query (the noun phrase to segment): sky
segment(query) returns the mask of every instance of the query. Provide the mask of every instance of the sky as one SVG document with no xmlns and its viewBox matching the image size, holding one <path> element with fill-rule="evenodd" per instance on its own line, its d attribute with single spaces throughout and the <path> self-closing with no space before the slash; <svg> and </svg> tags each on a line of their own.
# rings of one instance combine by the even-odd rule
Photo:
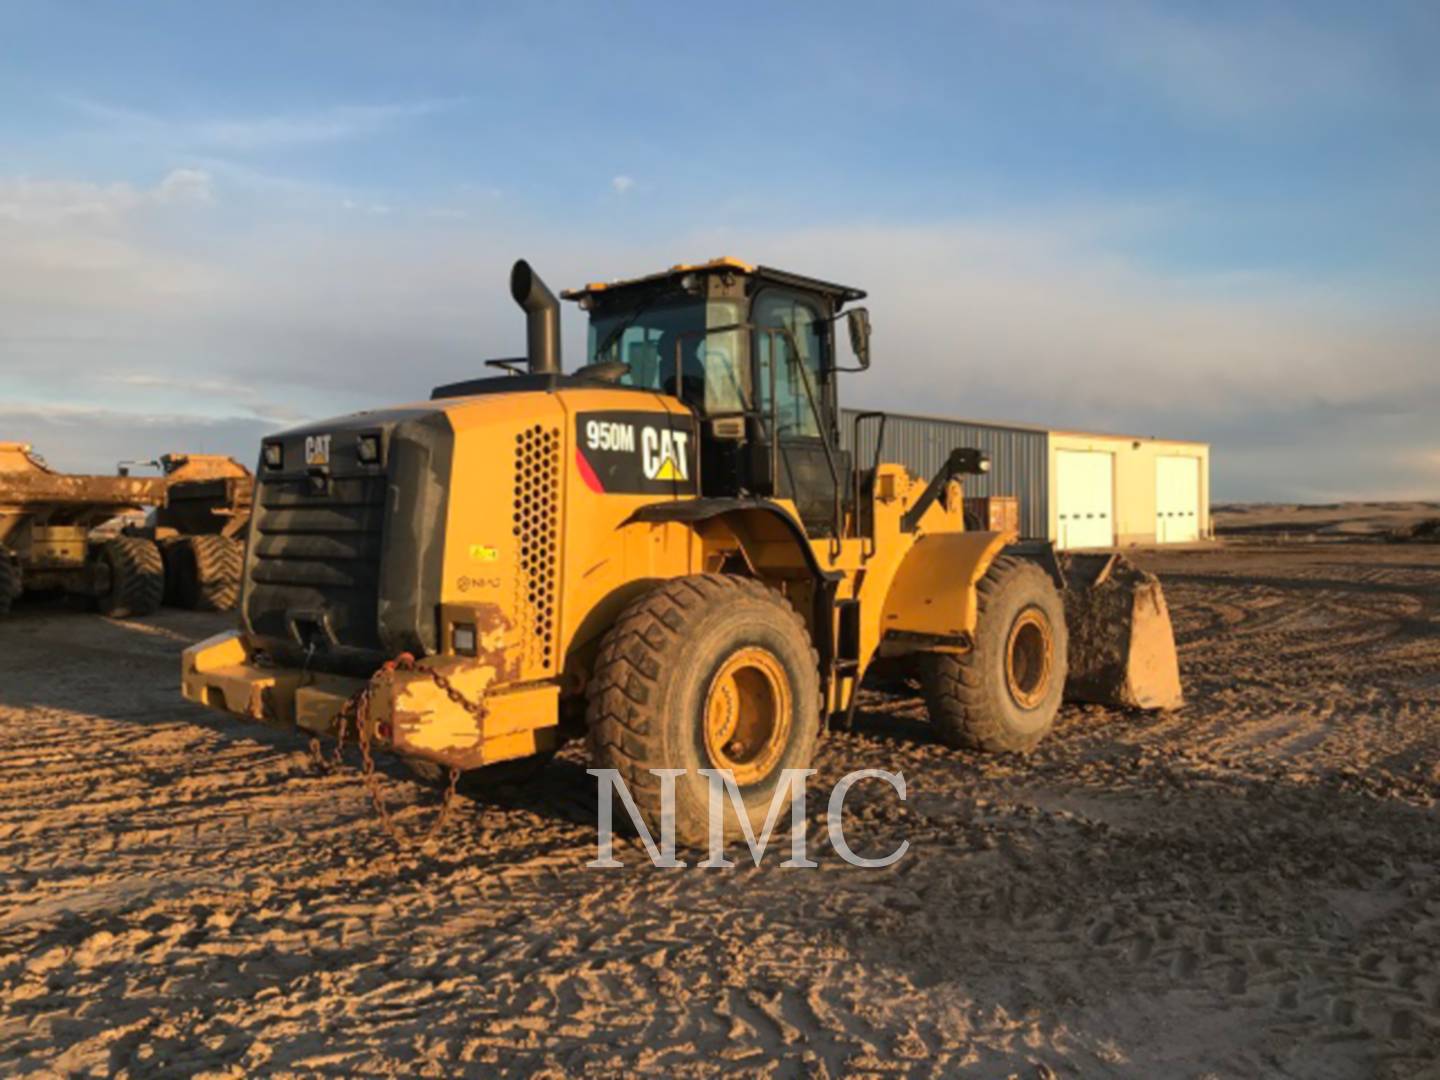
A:
<svg viewBox="0 0 1440 1080">
<path fill-rule="evenodd" d="M 523 353 L 523 319 L 507 295 L 508 268 L 523 256 L 557 289 L 727 255 L 866 288 L 874 329 L 872 370 L 841 378 L 846 405 L 1211 441 L 1215 500 L 1440 499 L 1440 6 L 1432 2 L 1355 4 L 982 2 L 853 4 L 102 3 L 0 2 L 0 438 L 29 441 L 59 468 L 100 471 L 172 450 L 227 452 L 252 462 L 261 435 L 302 421 L 427 397 L 431 386 L 480 374 L 483 359 Z M 582 313 L 568 304 L 563 324 L 569 366 L 583 347 Z"/>
</svg>

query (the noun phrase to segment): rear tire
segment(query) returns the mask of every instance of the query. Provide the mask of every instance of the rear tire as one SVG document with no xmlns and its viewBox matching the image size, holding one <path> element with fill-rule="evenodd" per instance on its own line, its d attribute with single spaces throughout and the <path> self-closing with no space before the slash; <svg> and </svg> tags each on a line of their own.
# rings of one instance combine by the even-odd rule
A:
<svg viewBox="0 0 1440 1080">
<path fill-rule="evenodd" d="M 749 578 L 706 573 L 667 581 L 630 604 L 602 641 L 590 686 L 588 720 L 592 760 L 597 767 L 617 769 L 655 841 L 661 837 L 661 785 L 650 769 L 684 769 L 675 786 L 675 835 L 680 844 L 703 848 L 709 837 L 709 782 L 698 769 L 730 769 L 752 828 L 762 827 L 773 795 L 786 769 L 807 769 L 813 758 L 821 722 L 818 659 L 805 623 L 780 594 Z M 729 837 L 742 831 L 727 798 L 724 832 Z"/>
<path fill-rule="evenodd" d="M 974 648 L 964 655 L 931 654 L 921 664 L 922 682 L 930 719 L 942 741 L 953 747 L 996 752 L 1030 752 L 1051 729 L 1062 698 L 1067 668 L 1067 635 L 1062 601 L 1050 575 L 1032 562 L 1005 556 L 996 559 L 977 586 L 978 611 Z"/>
<path fill-rule="evenodd" d="M 97 557 L 109 565 L 109 590 L 96 598 L 101 614 L 117 618 L 151 615 L 160 607 L 164 590 L 164 567 L 158 546 L 151 540 L 136 537 L 120 536 L 104 541 L 99 547 Z"/>
<path fill-rule="evenodd" d="M 238 603 L 243 565 L 243 546 L 239 541 L 216 534 L 182 536 L 172 544 L 167 574 L 175 574 L 172 592 L 176 606 L 193 610 L 214 611 L 232 611 Z"/>
</svg>

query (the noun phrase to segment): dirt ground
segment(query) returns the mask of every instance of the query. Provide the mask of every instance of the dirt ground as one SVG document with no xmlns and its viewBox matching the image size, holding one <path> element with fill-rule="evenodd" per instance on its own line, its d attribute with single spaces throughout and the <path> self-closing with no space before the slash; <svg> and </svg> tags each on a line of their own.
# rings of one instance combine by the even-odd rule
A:
<svg viewBox="0 0 1440 1080">
<path fill-rule="evenodd" d="M 908 803 L 881 785 L 857 787 L 847 825 L 853 846 L 877 854 L 908 838 L 910 851 L 886 871 L 851 868 L 817 842 L 818 869 L 653 870 L 632 843 L 617 847 L 624 870 L 593 870 L 595 793 L 578 751 L 566 752 L 534 785 L 464 802 L 438 850 L 397 856 L 377 830 L 355 775 L 316 776 L 299 735 L 242 725 L 178 700 L 177 652 L 229 620 L 172 612 L 132 624 L 26 606 L 0 627 L 0 1062 L 4 1074 L 239 1075 L 706 1075 L 723 1068 L 740 1075 L 1436 1077 L 1440 1066 L 1440 546 L 1316 543 L 1154 555 L 1175 614 L 1189 705 L 1166 717 L 1067 707 L 1054 736 L 1028 760 L 947 751 L 930 740 L 916 700 L 870 693 L 854 733 L 830 735 L 818 760 L 822 785 L 859 766 L 904 771 Z M 408 824 L 422 824 L 435 796 L 395 772 L 392 790 Z"/>
</svg>

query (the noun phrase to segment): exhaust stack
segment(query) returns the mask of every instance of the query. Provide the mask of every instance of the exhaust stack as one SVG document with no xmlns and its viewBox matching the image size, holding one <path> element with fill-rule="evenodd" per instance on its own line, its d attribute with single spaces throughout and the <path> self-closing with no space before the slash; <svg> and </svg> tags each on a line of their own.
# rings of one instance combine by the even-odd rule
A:
<svg viewBox="0 0 1440 1080">
<path fill-rule="evenodd" d="M 559 303 L 554 295 L 524 259 L 515 261 L 511 276 L 511 290 L 513 298 L 525 310 L 527 318 L 527 354 L 529 371 L 534 374 L 559 374 L 561 369 L 560 316 Z"/>
</svg>

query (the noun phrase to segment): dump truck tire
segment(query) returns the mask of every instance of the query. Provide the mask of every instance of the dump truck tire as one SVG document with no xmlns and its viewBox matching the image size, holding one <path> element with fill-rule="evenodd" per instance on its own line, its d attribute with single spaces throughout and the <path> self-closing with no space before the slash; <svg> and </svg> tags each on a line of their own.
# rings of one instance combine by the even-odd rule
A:
<svg viewBox="0 0 1440 1080">
<path fill-rule="evenodd" d="M 113 617 L 145 616 L 153 613 L 160 607 L 164 590 L 164 567 L 158 546 L 152 541 L 136 537 L 121 536 L 107 540 L 100 545 L 98 557 L 108 564 L 110 580 L 109 590 L 96 598 L 101 614 Z"/>
<path fill-rule="evenodd" d="M 633 602 L 621 615 L 601 644 L 589 692 L 588 725 L 592 759 L 597 767 L 618 770 L 655 842 L 661 840 L 661 782 L 651 769 L 682 769 L 675 786 L 675 836 L 683 846 L 704 847 L 709 837 L 709 782 L 698 769 L 730 769 L 752 829 L 759 831 L 785 769 L 807 769 L 813 757 L 821 723 L 818 658 L 805 623 L 780 594 L 751 579 L 706 573 L 667 581 Z M 727 837 L 740 835 L 742 827 L 726 798 L 723 831 Z"/>
<path fill-rule="evenodd" d="M 23 592 L 23 576 L 18 561 L 6 551 L 0 549 L 0 617 L 8 615 L 11 610 L 14 601 Z"/>
<path fill-rule="evenodd" d="M 181 540 L 177 536 L 157 541 L 161 553 L 164 576 L 162 602 L 164 606 L 175 607 L 181 606 L 181 583 L 187 571 L 180 558 Z"/>
<path fill-rule="evenodd" d="M 1025 560 L 1003 556 L 995 560 L 977 586 L 978 612 L 973 650 L 961 655 L 931 654 L 920 667 L 929 716 L 942 741 L 953 747 L 996 752 L 1029 752 L 1051 730 L 1064 690 L 1067 659 L 1067 634 L 1063 603 L 1051 578 L 1042 568 Z"/>
<path fill-rule="evenodd" d="M 216 611 L 234 610 L 238 603 L 243 563 L 243 547 L 240 542 L 220 535 L 196 535 L 181 537 L 173 543 L 165 572 L 175 577 L 172 592 L 176 606 L 193 610 Z"/>
</svg>

